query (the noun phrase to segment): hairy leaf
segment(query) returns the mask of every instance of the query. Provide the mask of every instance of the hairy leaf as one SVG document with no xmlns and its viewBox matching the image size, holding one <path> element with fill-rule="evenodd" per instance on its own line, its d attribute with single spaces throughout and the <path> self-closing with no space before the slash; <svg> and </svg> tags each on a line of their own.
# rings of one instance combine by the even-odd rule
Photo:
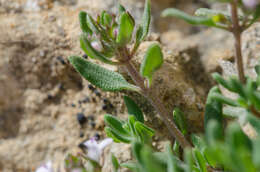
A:
<svg viewBox="0 0 260 172">
<path fill-rule="evenodd" d="M 128 114 L 134 115 L 138 121 L 142 122 L 142 123 L 144 122 L 144 118 L 143 114 L 141 110 L 138 106 L 130 97 L 126 96 L 124 96 L 124 102 L 127 108 L 128 112 Z"/>
<path fill-rule="evenodd" d="M 123 122 L 122 122 L 118 119 L 115 117 L 111 115 L 108 115 L 108 114 L 104 116 L 104 120 L 107 125 L 114 130 L 115 130 L 122 134 L 123 135 L 129 135 L 129 134 L 123 127 Z"/>
<path fill-rule="evenodd" d="M 131 41 L 132 35 L 134 28 L 135 24 L 134 20 L 130 15 L 129 13 L 125 12 L 124 12 L 120 15 L 119 22 L 119 29 L 118 34 L 116 40 L 119 46 L 124 46 Z"/>
<path fill-rule="evenodd" d="M 183 12 L 180 10 L 172 8 L 168 8 L 170 9 L 167 9 L 162 12 L 162 16 L 165 17 L 171 16 L 172 17 L 176 17 L 185 21 L 190 24 L 197 25 L 198 25 L 215 26 L 216 26 L 216 25 L 213 19 L 209 17 L 204 17 L 192 16 L 184 12 Z"/>
<path fill-rule="evenodd" d="M 218 87 L 213 87 L 210 91 L 208 95 L 205 109 L 204 120 L 204 127 L 206 128 L 210 120 L 214 119 L 215 120 L 219 123 L 222 124 L 223 119 L 222 108 L 222 102 L 219 102 L 221 101 L 215 99 L 215 97 L 211 97 L 216 94 L 220 94 L 220 91 Z"/>
<path fill-rule="evenodd" d="M 79 17 L 80 27 L 83 32 L 88 34 L 92 34 L 92 32 L 87 23 L 87 13 L 83 11 L 82 10 L 79 14 Z"/>
<path fill-rule="evenodd" d="M 148 34 L 151 20 L 151 2 L 150 0 L 146 0 L 144 11 L 142 19 L 142 25 L 141 23 L 142 31 L 142 35 L 140 41 L 144 40 Z"/>
<path fill-rule="evenodd" d="M 105 91 L 112 91 L 131 90 L 136 91 L 138 90 L 136 86 L 129 84 L 123 77 L 123 76 L 118 73 L 109 70 L 102 67 L 98 65 L 85 60 L 82 58 L 75 56 L 73 56 L 69 58 L 70 62 L 77 71 L 86 79 L 94 85 L 100 88 Z"/>
<path fill-rule="evenodd" d="M 149 81 L 149 85 L 151 85 L 153 73 L 160 68 L 163 63 L 163 54 L 159 45 L 155 43 L 149 46 L 147 51 L 146 52 L 145 57 L 141 65 L 140 72 L 142 76 L 147 78 Z"/>
</svg>

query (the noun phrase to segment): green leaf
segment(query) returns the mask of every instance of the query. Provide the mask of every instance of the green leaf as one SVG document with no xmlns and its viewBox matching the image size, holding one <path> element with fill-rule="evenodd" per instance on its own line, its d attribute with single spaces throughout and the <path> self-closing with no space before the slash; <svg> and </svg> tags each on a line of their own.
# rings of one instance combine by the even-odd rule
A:
<svg viewBox="0 0 260 172">
<path fill-rule="evenodd" d="M 205 8 L 200 8 L 196 10 L 195 13 L 196 16 L 207 17 L 213 17 L 217 15 L 222 15 L 226 17 L 224 18 L 230 19 L 231 17 L 230 13 L 229 13 L 225 11 L 216 10 Z"/>
<path fill-rule="evenodd" d="M 82 10 L 79 14 L 79 17 L 80 27 L 83 32 L 88 34 L 92 34 L 92 32 L 90 28 L 88 27 L 87 20 L 87 13 L 83 11 Z"/>
<path fill-rule="evenodd" d="M 131 41 L 132 35 L 134 28 L 135 24 L 134 20 L 130 15 L 129 13 L 125 12 L 124 12 L 120 15 L 119 22 L 119 29 L 118 34 L 116 40 L 117 44 L 120 46 L 124 46 Z"/>
<path fill-rule="evenodd" d="M 260 168 L 260 137 L 256 138 L 258 139 L 253 140 L 253 152 L 252 150 L 253 154 L 253 160 L 255 165 L 259 168 Z"/>
<path fill-rule="evenodd" d="M 155 131 L 152 129 L 148 127 L 142 123 L 138 121 L 135 123 L 135 127 L 138 132 L 140 132 L 144 133 L 149 136 L 152 137 L 154 135 Z"/>
<path fill-rule="evenodd" d="M 141 110 L 138 106 L 130 97 L 126 96 L 124 96 L 124 102 L 127 108 L 128 112 L 128 114 L 133 115 L 135 116 L 137 120 L 143 123 L 144 122 L 144 118 L 143 114 Z"/>
<path fill-rule="evenodd" d="M 200 137 L 198 135 L 192 134 L 191 137 L 192 142 L 195 147 L 196 148 L 198 148 L 201 152 L 206 146 L 204 140 Z"/>
<path fill-rule="evenodd" d="M 129 133 L 123 128 L 123 125 L 124 123 L 120 121 L 120 120 L 115 117 L 111 115 L 106 114 L 104 117 L 104 120 L 107 125 L 114 130 L 115 130 L 122 134 L 123 135 L 128 135 L 129 137 Z"/>
<path fill-rule="evenodd" d="M 112 154 L 111 157 L 111 159 L 113 167 L 113 172 L 118 172 L 119 168 L 119 166 L 120 166 L 118 161 L 116 157 Z"/>
<path fill-rule="evenodd" d="M 105 11 L 103 11 L 101 15 L 101 23 L 103 26 L 110 27 L 112 23 L 112 16 Z"/>
<path fill-rule="evenodd" d="M 132 151 L 135 158 L 138 162 L 140 164 L 142 164 L 143 160 L 142 162 L 141 153 L 142 148 L 143 150 L 143 145 L 141 143 L 135 142 L 133 143 L 132 144 Z"/>
<path fill-rule="evenodd" d="M 94 85 L 100 88 L 105 91 L 114 91 L 129 90 L 138 91 L 137 87 L 128 83 L 123 77 L 123 76 L 118 73 L 109 70 L 102 67 L 98 65 L 85 60 L 82 58 L 75 56 L 71 56 L 73 57 L 69 57 L 69 61 L 78 72 L 86 79 Z"/>
<path fill-rule="evenodd" d="M 207 163 L 200 151 L 196 148 L 194 148 L 194 156 L 196 160 L 201 172 L 207 172 Z"/>
<path fill-rule="evenodd" d="M 183 134 L 183 135 L 187 135 L 188 132 L 187 127 L 186 121 L 185 121 L 183 112 L 178 108 L 175 108 L 173 112 L 173 117 L 174 121 L 179 129 L 180 129 Z"/>
<path fill-rule="evenodd" d="M 153 73 L 161 67 L 163 63 L 163 54 L 159 45 L 155 43 L 151 45 L 150 45 L 147 50 L 145 56 L 141 65 L 140 72 L 142 76 L 147 78 L 149 82 L 149 85 L 151 85 Z"/>
<path fill-rule="evenodd" d="M 107 136 L 107 137 L 112 138 L 115 143 L 125 142 L 125 140 L 122 141 L 121 137 L 118 137 L 116 133 L 113 132 L 111 128 L 107 127 L 105 127 L 104 130 Z"/>
<path fill-rule="evenodd" d="M 235 89 L 234 89 L 232 84 L 228 81 L 224 79 L 221 75 L 217 73 L 213 73 L 212 76 L 218 83 L 227 89 L 232 92 L 235 92 Z"/>
<path fill-rule="evenodd" d="M 185 21 L 190 24 L 195 25 L 199 25 L 212 26 L 217 27 L 217 26 L 213 19 L 209 17 L 204 17 L 192 16 L 183 12 L 180 10 L 172 8 L 169 8 L 167 9 L 162 12 L 162 16 L 165 17 L 171 16 L 172 17 L 176 17 Z"/>
<path fill-rule="evenodd" d="M 220 123 L 219 123 L 215 120 L 213 119 L 209 121 L 206 127 L 206 134 L 205 136 L 207 143 L 211 145 L 215 145 L 220 141 L 225 140 L 223 139 L 224 137 L 223 128 Z"/>
<path fill-rule="evenodd" d="M 134 162 L 124 162 L 126 163 L 121 163 L 120 166 L 123 167 L 127 168 L 132 171 L 135 172 L 142 172 L 139 170 L 139 166 L 138 163 Z"/>
<path fill-rule="evenodd" d="M 173 151 L 175 156 L 179 157 L 180 155 L 180 144 L 176 141 L 175 140 L 173 147 Z"/>
<path fill-rule="evenodd" d="M 252 150 L 252 143 L 248 137 L 248 136 L 244 134 L 244 133 L 241 129 L 238 123 L 233 123 L 228 126 L 227 131 L 226 140 L 228 144 L 234 151 L 238 151 L 239 149 Z"/>
<path fill-rule="evenodd" d="M 88 14 L 87 15 L 87 24 L 90 29 L 97 34 L 99 34 L 101 32 L 99 27 L 94 19 Z"/>
<path fill-rule="evenodd" d="M 234 92 L 238 93 L 241 97 L 247 99 L 247 96 L 246 91 L 243 85 L 244 84 L 240 82 L 237 77 L 233 76 L 234 77 L 230 77 L 229 82 L 231 83 L 232 87 L 234 90 Z"/>
<path fill-rule="evenodd" d="M 118 6 L 119 15 L 120 15 L 125 12 L 126 12 L 126 10 L 124 6 L 120 4 Z"/>
<path fill-rule="evenodd" d="M 208 94 L 205 110 L 204 119 L 204 127 L 206 128 L 210 120 L 214 119 L 215 120 L 219 123 L 222 124 L 223 120 L 222 107 L 222 102 L 221 102 L 214 97 L 212 96 L 218 93 L 219 95 L 220 91 L 218 87 L 212 87 Z"/>
<path fill-rule="evenodd" d="M 176 159 L 173 154 L 171 147 L 172 146 L 168 143 L 166 146 L 167 156 L 167 162 L 168 160 L 167 165 L 167 172 L 178 172 L 183 171 L 178 165 L 178 163 Z"/>
<path fill-rule="evenodd" d="M 142 30 L 142 35 L 140 40 L 138 41 L 141 41 L 145 39 L 148 34 L 150 26 L 151 20 L 151 2 L 150 0 L 146 0 L 144 11 L 142 19 L 142 22 L 141 26 Z"/>
<path fill-rule="evenodd" d="M 236 102 L 237 101 L 226 97 L 225 97 L 221 94 L 217 93 L 213 93 L 211 97 L 217 101 L 221 103 L 226 104 L 230 106 L 238 106 L 240 105 Z"/>
<path fill-rule="evenodd" d="M 188 148 L 189 149 L 185 149 L 184 152 L 184 158 L 185 162 L 187 165 L 186 170 L 185 168 L 185 172 L 193 172 L 192 168 L 193 170 L 194 160 L 192 154 L 192 150 Z"/>
<path fill-rule="evenodd" d="M 246 119 L 252 126 L 254 128 L 258 134 L 259 137 L 260 135 L 260 119 L 249 113 L 247 113 Z"/>
</svg>

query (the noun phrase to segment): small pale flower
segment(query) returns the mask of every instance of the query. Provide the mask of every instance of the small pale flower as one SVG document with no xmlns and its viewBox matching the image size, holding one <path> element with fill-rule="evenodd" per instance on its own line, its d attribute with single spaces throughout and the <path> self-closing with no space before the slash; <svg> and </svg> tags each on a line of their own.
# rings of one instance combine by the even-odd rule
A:
<svg viewBox="0 0 260 172">
<path fill-rule="evenodd" d="M 47 162 L 48 163 L 41 165 L 43 166 L 38 167 L 35 172 L 53 172 L 52 165 L 51 161 Z"/>
<path fill-rule="evenodd" d="M 254 9 L 259 3 L 259 0 L 243 0 L 244 5 L 248 8 L 250 9 Z"/>
<path fill-rule="evenodd" d="M 100 157 L 105 147 L 106 147 L 112 143 L 114 141 L 110 138 L 107 138 L 100 142 L 101 143 L 96 143 L 98 142 L 93 138 L 83 143 L 83 145 L 87 148 L 88 152 L 87 157 L 97 162 L 99 162 Z"/>
<path fill-rule="evenodd" d="M 99 51 L 102 51 L 103 49 L 102 45 L 97 41 L 93 41 L 92 43 L 91 41 L 91 45 L 95 50 Z"/>
</svg>

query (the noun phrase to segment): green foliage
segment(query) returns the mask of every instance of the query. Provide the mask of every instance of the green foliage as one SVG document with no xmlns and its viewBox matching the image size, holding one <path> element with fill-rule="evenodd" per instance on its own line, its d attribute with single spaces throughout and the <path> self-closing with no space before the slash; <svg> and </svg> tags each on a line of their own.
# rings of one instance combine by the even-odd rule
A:
<svg viewBox="0 0 260 172">
<path fill-rule="evenodd" d="M 131 115 L 129 116 L 127 121 L 122 121 L 111 115 L 105 115 L 104 119 L 107 126 L 105 129 L 107 135 L 112 138 L 115 142 L 119 142 L 130 143 L 134 141 L 138 141 L 144 143 L 150 144 L 151 137 L 154 135 L 154 131 L 150 128 L 146 126 L 141 122 L 136 119 L 135 116 Z"/>
<path fill-rule="evenodd" d="M 155 71 L 159 69 L 163 63 L 163 54 L 159 45 L 157 44 L 153 44 L 149 46 L 147 51 L 146 52 L 145 57 L 141 65 L 140 72 L 142 76 L 147 78 L 149 82 L 149 85 L 151 85 L 152 79 L 152 77 Z"/>
<path fill-rule="evenodd" d="M 215 120 L 220 124 L 222 124 L 223 120 L 222 107 L 222 103 L 215 99 L 214 95 L 219 94 L 220 94 L 220 91 L 218 87 L 214 87 L 209 91 L 208 95 L 205 109 L 204 120 L 204 127 L 208 127 L 207 126 L 210 120 L 214 119 Z"/>
<path fill-rule="evenodd" d="M 143 124 L 144 122 L 144 118 L 143 114 L 141 110 L 138 106 L 130 97 L 126 96 L 124 96 L 124 102 L 127 108 L 129 116 L 130 115 L 134 115 L 138 121 L 142 122 Z"/>
<path fill-rule="evenodd" d="M 260 92 L 258 88 L 259 85 L 257 81 L 253 81 L 251 78 L 247 78 L 246 83 L 247 84 L 242 84 L 236 77 L 232 77 L 226 80 L 218 74 L 213 74 L 213 78 L 221 85 L 228 90 L 238 95 L 238 98 L 235 100 L 225 97 L 219 93 L 214 95 L 213 97 L 220 102 L 221 102 L 230 106 L 246 108 L 245 109 L 253 114 L 257 112 L 255 111 L 260 111 Z"/>
<path fill-rule="evenodd" d="M 129 84 L 123 77 L 123 76 L 118 73 L 108 70 L 102 67 L 76 56 L 73 56 L 69 58 L 70 62 L 79 73 L 86 79 L 94 85 L 100 88 L 105 91 L 118 91 L 126 89 L 127 90 L 132 90 L 136 91 L 137 89 L 138 88 L 133 85 Z"/>
<path fill-rule="evenodd" d="M 113 167 L 113 172 L 118 172 L 120 165 L 116 157 L 112 154 L 111 157 L 111 159 Z"/>
<path fill-rule="evenodd" d="M 135 23 L 133 18 L 131 17 L 129 13 L 125 12 L 124 12 L 120 15 L 119 22 L 119 29 L 118 34 L 116 39 L 116 43 L 121 47 L 125 46 L 125 45 L 131 41 L 132 35 L 132 31 L 133 33 Z"/>
<path fill-rule="evenodd" d="M 100 52 L 99 52 L 94 48 L 93 48 L 86 35 L 82 35 L 80 38 L 80 45 L 83 51 L 90 57 L 94 59 L 96 59 L 108 64 L 114 64 L 114 62 L 113 62 L 106 57 Z"/>
<path fill-rule="evenodd" d="M 183 20 L 190 24 L 195 25 L 203 25 L 211 27 L 224 28 L 225 26 L 223 25 L 218 24 L 223 21 L 219 20 L 220 17 L 225 17 L 222 15 L 220 16 L 219 14 L 215 15 L 211 16 L 213 15 L 194 16 L 192 16 L 183 12 L 180 10 L 172 8 L 168 8 L 170 9 L 167 9 L 162 12 L 162 16 L 165 17 L 175 17 Z M 223 24 L 225 23 L 220 23 Z"/>
<path fill-rule="evenodd" d="M 79 13 L 79 15 L 80 27 L 83 32 L 84 33 L 88 34 L 92 34 L 92 32 L 90 28 L 88 26 L 86 16 L 87 18 L 87 13 L 82 11 Z"/>
<path fill-rule="evenodd" d="M 184 135 L 187 135 L 188 134 L 187 123 L 186 125 L 186 120 L 183 113 L 179 108 L 175 108 L 173 112 L 173 119 L 177 126 Z"/>
<path fill-rule="evenodd" d="M 150 0 L 146 0 L 144 11 L 142 19 L 142 23 L 139 26 L 136 33 L 136 36 L 135 49 L 137 49 L 141 42 L 142 41 L 147 37 L 149 31 L 151 20 L 151 4 Z"/>
</svg>

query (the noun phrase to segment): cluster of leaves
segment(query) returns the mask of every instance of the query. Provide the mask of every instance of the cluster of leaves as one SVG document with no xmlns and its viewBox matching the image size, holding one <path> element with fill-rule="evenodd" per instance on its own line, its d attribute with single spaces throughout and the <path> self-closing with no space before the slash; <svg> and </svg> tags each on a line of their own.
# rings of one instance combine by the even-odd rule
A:
<svg viewBox="0 0 260 172">
<path fill-rule="evenodd" d="M 220 91 L 218 87 L 213 87 L 208 96 L 205 113 L 205 134 L 200 136 L 196 135 L 192 135 L 190 138 L 194 146 L 193 148 L 188 148 L 184 150 L 184 154 L 181 153 L 180 148 L 176 141 L 173 147 L 168 144 L 165 152 L 157 152 L 152 149 L 147 142 L 139 142 L 139 135 L 132 135 L 137 138 L 132 140 L 131 144 L 132 146 L 132 152 L 135 160 L 127 162 L 121 163 L 114 157 L 112 158 L 115 171 L 119 171 L 122 167 L 127 168 L 131 171 L 136 172 L 158 172 L 156 171 L 165 172 L 199 172 L 217 171 L 244 172 L 255 172 L 260 171 L 260 131 L 256 129 L 257 134 L 257 138 L 249 138 L 243 131 L 237 122 L 233 122 L 224 127 L 223 103 L 222 99 L 215 98 L 220 95 Z M 175 109 L 173 113 L 173 118 L 181 131 L 187 138 L 187 127 L 183 114 L 179 109 Z M 250 121 L 259 127 L 260 124 L 259 119 L 254 118 Z M 118 141 L 126 143 L 124 139 Z"/>
<path fill-rule="evenodd" d="M 183 20 L 193 25 L 202 25 L 210 27 L 214 27 L 226 30 L 230 30 L 232 26 L 232 18 L 230 13 L 225 11 L 208 9 L 206 8 L 201 8 L 195 11 L 195 15 L 190 15 L 180 10 L 173 8 L 168 8 L 163 11 L 162 16 L 165 17 L 175 17 Z M 260 4 L 255 4 L 255 7 L 249 9 L 242 1 L 242 0 L 238 0 L 238 5 L 243 13 L 238 16 L 239 17 L 239 21 L 242 25 L 244 30 L 245 29 L 249 27 L 259 19 L 260 15 Z M 216 1 L 226 3 L 231 3 L 235 0 L 213 0 L 211 1 Z"/>
<path fill-rule="evenodd" d="M 150 128 L 145 125 L 144 124 L 144 118 L 142 112 L 133 100 L 126 96 L 125 95 L 124 100 L 128 110 L 129 115 L 127 121 L 122 121 L 115 117 L 111 115 L 105 115 L 104 119 L 107 126 L 105 129 L 107 136 L 111 137 L 116 142 L 130 143 L 136 141 L 140 142 L 141 143 L 147 143 L 147 144 L 151 142 L 151 139 L 154 134 L 154 130 Z"/>
<path fill-rule="evenodd" d="M 82 49 L 90 58 L 101 61 L 101 62 L 112 65 L 123 65 L 130 60 L 138 48 L 141 42 L 147 37 L 149 29 L 151 17 L 151 11 L 150 0 L 147 0 L 144 11 L 142 22 L 135 29 L 135 21 L 129 12 L 121 5 L 119 5 L 119 12 L 117 17 L 104 11 L 95 20 L 87 13 L 83 11 L 79 14 L 80 25 L 82 30 L 82 33 L 80 39 L 80 44 Z M 68 59 L 74 67 L 82 76 L 93 84 L 105 91 L 120 91 L 124 89 L 135 91 L 141 91 L 138 87 L 128 83 L 120 74 L 106 69 L 82 58 L 77 56 L 73 56 Z M 163 64 L 163 55 L 160 46 L 157 44 L 153 44 L 147 49 L 140 71 L 140 75 L 148 79 L 149 83 L 151 83 L 153 73 Z M 134 41 L 134 45 L 130 53 L 128 51 L 128 46 Z M 135 38 L 132 37 L 135 30 Z"/>
<path fill-rule="evenodd" d="M 214 75 L 213 73 L 213 78 L 221 85 L 226 89 L 231 92 L 235 95 L 236 99 L 229 98 L 224 96 L 218 91 L 214 91 L 214 94 L 212 91 L 211 98 L 221 103 L 226 105 L 223 109 L 223 114 L 228 117 L 234 118 L 238 118 L 241 125 L 245 125 L 246 123 L 250 123 L 254 128 L 256 130 L 260 133 L 260 118 L 259 120 L 260 115 L 259 110 L 260 112 L 260 91 L 258 90 L 260 83 L 260 66 L 258 65 L 255 67 L 257 75 L 257 79 L 255 81 L 251 78 L 247 77 L 245 82 L 247 83 L 243 84 L 239 81 L 237 77 L 233 76 L 226 80 L 220 75 L 216 73 Z"/>
</svg>

